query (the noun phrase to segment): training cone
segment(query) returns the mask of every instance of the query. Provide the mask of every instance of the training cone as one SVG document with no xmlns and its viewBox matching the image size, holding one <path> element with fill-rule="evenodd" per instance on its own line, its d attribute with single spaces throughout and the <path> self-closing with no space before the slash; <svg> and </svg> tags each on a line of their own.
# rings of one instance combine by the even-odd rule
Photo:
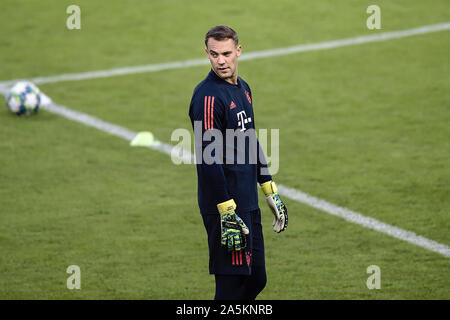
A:
<svg viewBox="0 0 450 320">
<path fill-rule="evenodd" d="M 148 131 L 144 132 L 139 132 L 133 139 L 130 144 L 131 146 L 135 146 L 146 147 L 151 146 L 156 143 L 153 135 L 151 132 L 146 132 Z"/>
</svg>

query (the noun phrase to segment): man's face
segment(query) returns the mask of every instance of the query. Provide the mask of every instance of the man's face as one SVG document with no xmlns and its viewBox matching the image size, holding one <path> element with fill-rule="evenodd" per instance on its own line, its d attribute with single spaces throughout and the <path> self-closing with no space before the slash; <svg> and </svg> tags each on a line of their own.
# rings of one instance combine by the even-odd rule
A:
<svg viewBox="0 0 450 320">
<path fill-rule="evenodd" d="M 220 41 L 216 40 L 213 38 L 209 38 L 207 43 L 206 52 L 209 58 L 212 67 L 214 71 L 219 77 L 228 82 L 235 84 L 237 84 L 237 76 L 238 58 L 241 54 L 242 49 L 240 45 L 236 45 L 232 39 L 228 39 Z"/>
</svg>

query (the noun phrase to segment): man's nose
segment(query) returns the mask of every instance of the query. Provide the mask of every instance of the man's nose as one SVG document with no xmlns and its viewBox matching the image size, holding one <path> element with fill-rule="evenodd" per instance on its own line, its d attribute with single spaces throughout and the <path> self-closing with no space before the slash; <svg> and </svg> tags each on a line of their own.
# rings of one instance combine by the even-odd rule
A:
<svg viewBox="0 0 450 320">
<path fill-rule="evenodd" d="M 218 58 L 218 62 L 217 60 L 218 64 L 224 64 L 225 63 L 225 59 L 221 56 L 219 56 Z"/>
</svg>

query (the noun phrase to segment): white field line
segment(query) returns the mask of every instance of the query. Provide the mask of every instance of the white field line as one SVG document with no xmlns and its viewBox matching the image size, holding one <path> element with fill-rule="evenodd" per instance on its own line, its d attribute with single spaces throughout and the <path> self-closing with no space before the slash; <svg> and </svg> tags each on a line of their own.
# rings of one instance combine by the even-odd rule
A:
<svg viewBox="0 0 450 320">
<path fill-rule="evenodd" d="M 131 142 L 138 133 L 125 128 L 102 120 L 96 117 L 77 111 L 71 109 L 65 106 L 60 105 L 53 103 L 42 107 L 42 109 L 46 110 L 59 115 L 67 119 L 81 123 L 87 126 L 92 127 L 104 132 L 114 135 L 123 139 Z M 155 143 L 151 146 L 149 148 L 171 155 L 173 147 L 172 145 L 161 142 L 155 139 Z M 194 159 L 189 158 L 190 162 Z M 180 159 L 185 160 L 184 157 Z"/>
<path fill-rule="evenodd" d="M 245 53 L 239 58 L 240 61 L 292 54 L 309 51 L 323 50 L 366 43 L 383 41 L 417 35 L 446 30 L 450 30 L 450 22 L 446 22 L 438 24 L 425 26 L 404 30 L 388 32 L 378 33 L 366 36 L 362 36 L 337 40 L 310 44 L 305 44 L 282 48 Z M 54 76 L 38 77 L 27 79 L 37 84 L 41 84 L 65 81 L 73 81 L 98 78 L 140 73 L 153 72 L 165 70 L 191 67 L 195 66 L 208 65 L 210 60 L 202 59 L 189 60 L 157 64 L 153 64 L 96 71 L 58 75 Z M 22 79 L 1 81 L 0 86 L 9 86 Z"/>
<path fill-rule="evenodd" d="M 308 205 L 322 211 L 341 218 L 349 222 L 355 223 L 367 228 L 387 234 L 393 237 L 422 247 L 441 254 L 447 257 L 450 257 L 450 247 L 416 234 L 413 232 L 402 229 L 385 223 L 375 219 L 336 205 L 310 195 L 298 190 L 279 185 L 278 186 L 279 193 L 286 197 Z"/>
<path fill-rule="evenodd" d="M 439 243 L 411 232 L 385 223 L 375 219 L 336 205 L 310 195 L 301 191 L 278 184 L 279 193 L 283 196 L 298 202 L 305 204 L 322 211 L 341 218 L 345 220 L 379 232 L 389 235 L 393 237 L 416 245 L 450 258 L 450 247 L 444 244 Z M 59 115 L 67 119 L 81 123 L 85 125 L 116 136 L 131 142 L 137 133 L 120 126 L 110 123 L 84 113 L 70 109 L 64 106 L 53 103 L 42 108 L 48 111 Z M 173 145 L 158 141 L 149 148 L 162 152 L 170 156 L 174 156 L 179 154 Z M 194 154 L 185 151 L 183 160 L 190 160 L 190 163 L 194 163 Z M 3 89 L 0 92 L 5 93 Z"/>
</svg>

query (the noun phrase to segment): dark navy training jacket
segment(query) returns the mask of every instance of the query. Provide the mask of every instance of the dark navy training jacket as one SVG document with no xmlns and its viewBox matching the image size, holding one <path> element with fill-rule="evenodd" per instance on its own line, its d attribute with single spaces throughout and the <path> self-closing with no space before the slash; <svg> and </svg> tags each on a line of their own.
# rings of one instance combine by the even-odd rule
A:
<svg viewBox="0 0 450 320">
<path fill-rule="evenodd" d="M 257 209 L 258 205 L 257 183 L 261 184 L 272 179 L 268 173 L 261 168 L 267 169 L 267 164 L 256 137 L 251 90 L 247 83 L 238 76 L 237 85 L 231 84 L 223 80 L 212 69 L 207 77 L 195 88 L 190 104 L 189 115 L 194 129 L 198 183 L 198 202 L 201 214 L 218 214 L 217 204 L 233 198 L 237 205 L 236 212 L 245 212 Z"/>
</svg>

